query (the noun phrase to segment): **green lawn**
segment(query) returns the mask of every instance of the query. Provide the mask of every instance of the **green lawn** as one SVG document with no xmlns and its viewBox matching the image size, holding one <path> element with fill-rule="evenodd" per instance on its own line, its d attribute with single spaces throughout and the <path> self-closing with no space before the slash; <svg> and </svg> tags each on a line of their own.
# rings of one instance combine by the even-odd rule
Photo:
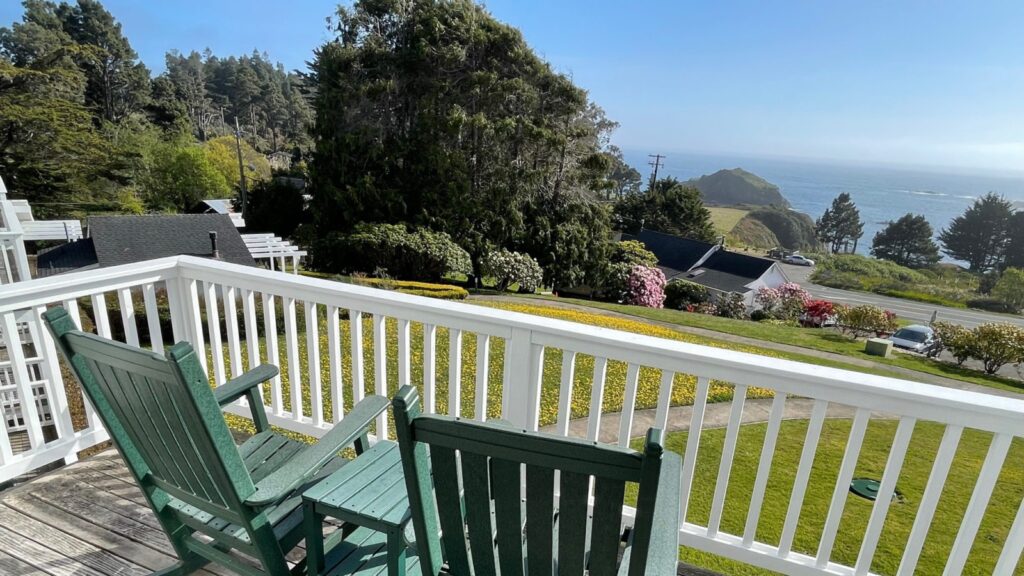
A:
<svg viewBox="0 0 1024 576">
<path fill-rule="evenodd" d="M 579 299 L 537 295 L 523 297 L 563 302 L 622 313 L 650 320 L 704 329 L 777 343 L 802 347 L 857 358 L 1005 390 L 1024 392 L 1024 382 L 1008 378 L 987 375 L 976 370 L 962 368 L 951 364 L 913 355 L 898 353 L 887 359 L 865 354 L 863 341 L 854 341 L 834 330 L 775 325 L 667 309 L 658 309 Z M 852 368 L 859 371 L 866 371 L 862 368 Z"/>
<path fill-rule="evenodd" d="M 871 570 L 882 575 L 896 573 L 944 429 L 938 424 L 921 422 L 916 426 L 896 490 L 902 495 L 890 508 Z M 916 571 L 917 574 L 941 574 L 990 442 L 990 434 L 969 430 L 964 433 Z M 794 550 L 815 556 L 849 433 L 850 420 L 827 420 L 823 430 L 794 543 Z M 1024 441 L 1015 439 L 963 574 L 990 574 L 1024 494 Z M 807 420 L 795 420 L 782 423 L 756 539 L 775 545 L 779 540 L 807 426 Z M 765 423 L 741 427 L 720 530 L 742 536 L 766 427 Z M 707 523 L 718 472 L 725 429 L 716 429 L 703 432 L 687 520 L 703 526 Z M 854 565 L 873 503 L 849 494 L 831 560 L 849 565 Z M 896 420 L 873 420 L 869 425 L 854 477 L 880 478 L 896 427 Z M 679 551 L 681 560 L 729 575 L 759 575 L 772 573 L 684 547 Z M 688 433 L 668 434 L 667 448 L 684 454 Z"/>
</svg>

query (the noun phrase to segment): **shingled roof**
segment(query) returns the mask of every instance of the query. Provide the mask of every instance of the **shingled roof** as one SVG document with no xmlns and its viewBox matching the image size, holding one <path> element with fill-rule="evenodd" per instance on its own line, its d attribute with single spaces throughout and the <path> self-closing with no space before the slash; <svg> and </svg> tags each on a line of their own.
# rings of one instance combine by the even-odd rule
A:
<svg viewBox="0 0 1024 576">
<path fill-rule="evenodd" d="M 639 240 L 658 258 L 658 265 L 663 271 L 668 279 L 679 278 L 694 282 L 722 292 L 747 292 L 747 285 L 760 278 L 776 263 L 772 260 L 729 251 L 707 242 L 684 238 L 649 230 L 643 230 L 635 235 L 623 234 L 621 240 Z"/>
<path fill-rule="evenodd" d="M 256 264 L 229 216 L 221 214 L 170 214 L 164 215 L 121 216 L 100 216 L 88 218 L 88 239 L 63 245 L 39 255 L 37 270 L 41 276 L 64 272 L 89 266 L 107 267 L 178 255 L 190 255 L 209 258 L 213 257 L 209 232 L 217 232 L 219 260 L 246 265 Z"/>
</svg>

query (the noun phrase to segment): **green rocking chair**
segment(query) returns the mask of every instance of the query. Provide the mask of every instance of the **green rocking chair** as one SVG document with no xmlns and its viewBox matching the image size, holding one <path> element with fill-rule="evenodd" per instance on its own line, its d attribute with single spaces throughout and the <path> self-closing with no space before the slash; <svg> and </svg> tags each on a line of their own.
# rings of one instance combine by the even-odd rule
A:
<svg viewBox="0 0 1024 576">
<path fill-rule="evenodd" d="M 663 450 L 660 430 L 649 430 L 644 453 L 572 439 L 511 429 L 507 424 L 474 422 L 444 416 L 422 415 L 417 389 L 406 385 L 393 400 L 395 422 L 408 491 L 419 561 L 424 576 L 524 576 L 554 576 L 671 575 L 676 574 L 681 463 L 679 456 Z M 635 518 L 623 523 L 623 509 L 627 483 L 639 483 Z M 560 495 L 557 508 L 554 495 L 557 477 Z M 520 491 L 525 478 L 525 501 Z"/>
<path fill-rule="evenodd" d="M 163 356 L 78 330 L 65 309 L 55 308 L 44 313 L 44 320 L 166 533 L 180 561 L 156 574 L 163 575 L 189 574 L 211 561 L 244 576 L 282 576 L 291 573 L 285 555 L 303 539 L 301 491 L 345 462 L 337 454 L 351 444 L 360 452 L 367 447 L 367 429 L 376 416 L 387 410 L 387 399 L 376 396 L 366 397 L 315 445 L 307 445 L 274 433 L 268 425 L 259 385 L 279 373 L 273 365 L 261 365 L 213 390 L 190 344 L 177 343 Z M 257 433 L 237 447 L 219 409 L 245 395 Z M 294 571 L 305 571 L 301 562 Z"/>
</svg>

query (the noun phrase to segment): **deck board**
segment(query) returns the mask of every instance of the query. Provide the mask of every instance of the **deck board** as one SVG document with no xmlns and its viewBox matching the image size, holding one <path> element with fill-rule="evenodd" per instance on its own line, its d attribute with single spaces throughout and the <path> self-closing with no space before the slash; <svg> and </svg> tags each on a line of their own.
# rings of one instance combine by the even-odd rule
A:
<svg viewBox="0 0 1024 576">
<path fill-rule="evenodd" d="M 115 451 L 109 450 L 93 457 L 45 474 L 25 484 L 0 492 L 0 576 L 141 576 L 171 565 L 175 560 L 171 547 L 137 486 Z M 195 573 L 201 576 L 234 576 L 221 566 L 210 565 Z M 679 574 L 690 576 L 715 576 L 708 572 L 680 565 Z M 304 543 L 288 555 L 290 561 L 296 562 L 304 558 Z M 337 523 L 331 523 L 323 530 L 327 534 L 336 529 Z"/>
</svg>

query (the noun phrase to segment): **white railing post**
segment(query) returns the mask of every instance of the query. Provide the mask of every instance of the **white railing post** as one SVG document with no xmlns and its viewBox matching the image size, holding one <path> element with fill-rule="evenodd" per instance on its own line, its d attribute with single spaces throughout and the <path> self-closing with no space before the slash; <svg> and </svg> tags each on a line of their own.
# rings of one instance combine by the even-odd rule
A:
<svg viewBox="0 0 1024 576">
<path fill-rule="evenodd" d="M 540 382 L 544 352 L 543 347 L 532 343 L 532 332 L 524 328 L 514 328 L 509 339 L 505 362 L 510 362 L 509 381 L 504 383 L 503 396 L 503 416 L 514 425 L 529 430 L 537 430 L 538 426 L 540 395 Z"/>
</svg>

